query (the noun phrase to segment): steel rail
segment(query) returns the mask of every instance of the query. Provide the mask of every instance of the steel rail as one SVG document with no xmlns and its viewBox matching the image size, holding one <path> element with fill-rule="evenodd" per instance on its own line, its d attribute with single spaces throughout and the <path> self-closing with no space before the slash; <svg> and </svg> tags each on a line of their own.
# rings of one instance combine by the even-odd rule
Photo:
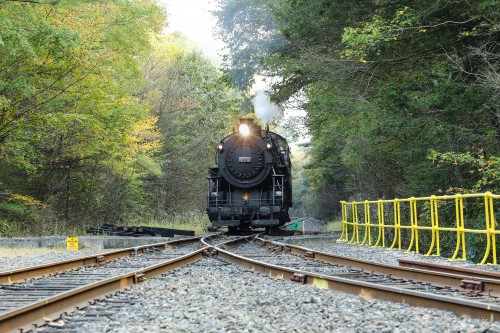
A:
<svg viewBox="0 0 500 333">
<path fill-rule="evenodd" d="M 490 271 L 474 269 L 464 267 L 460 267 L 434 263 L 404 259 L 398 259 L 399 265 L 403 267 L 423 269 L 432 271 L 448 273 L 452 274 L 456 273 L 461 274 L 466 274 L 469 276 L 479 279 L 485 278 L 488 279 L 496 279 L 500 280 L 500 272 L 494 271 Z"/>
<path fill-rule="evenodd" d="M 252 238 L 253 240 L 254 235 L 249 235 L 241 236 L 235 239 L 225 241 L 216 245 L 210 244 L 209 241 L 213 238 L 214 238 L 218 237 L 223 235 L 210 235 L 205 237 L 204 237 L 200 240 L 204 245 L 208 247 L 219 246 L 234 246 L 240 243 L 247 241 Z"/>
<path fill-rule="evenodd" d="M 29 279 L 40 277 L 46 275 L 78 268 L 83 266 L 94 265 L 100 265 L 113 260 L 130 256 L 131 254 L 136 255 L 145 253 L 152 248 L 163 249 L 180 244 L 200 241 L 201 236 L 193 237 L 174 240 L 166 242 L 150 244 L 136 247 L 131 247 L 84 257 L 83 257 L 45 264 L 8 271 L 0 272 L 0 284 L 11 284 Z"/>
<path fill-rule="evenodd" d="M 44 323 L 58 318 L 62 313 L 73 310 L 74 308 L 83 307 L 89 304 L 89 301 L 115 292 L 121 289 L 126 288 L 144 281 L 152 277 L 165 273 L 174 269 L 191 263 L 201 259 L 206 252 L 208 247 L 200 249 L 179 257 L 135 271 L 73 289 L 55 296 L 32 303 L 28 305 L 0 315 L 0 332 L 22 332 L 25 330 L 31 330 Z"/>
<path fill-rule="evenodd" d="M 477 270 L 468 270 L 440 272 L 432 270 L 416 268 L 394 266 L 362 260 L 353 259 L 348 257 L 321 252 L 295 245 L 292 245 L 256 237 L 255 240 L 260 243 L 280 247 L 282 251 L 305 256 L 308 258 L 321 261 L 332 264 L 348 266 L 370 272 L 382 274 L 397 278 L 431 283 L 440 286 L 448 286 L 460 289 L 469 289 L 474 292 L 482 292 L 488 295 L 500 297 L 500 276 L 489 276 L 482 274 L 475 274 Z M 479 271 L 480 273 L 485 271 Z"/>
<path fill-rule="evenodd" d="M 432 294 L 411 290 L 381 285 L 374 283 L 359 281 L 338 277 L 298 270 L 262 262 L 235 254 L 214 246 L 214 251 L 221 260 L 241 266 L 253 271 L 257 271 L 276 278 L 289 280 L 325 289 L 335 290 L 357 295 L 369 299 L 379 299 L 409 304 L 415 306 L 428 307 L 450 311 L 459 315 L 463 315 L 486 319 L 492 322 L 500 319 L 500 306 L 482 303 L 479 302 Z"/>
<path fill-rule="evenodd" d="M 209 243 L 211 240 L 219 237 L 223 237 L 224 235 L 224 234 L 219 232 L 219 233 L 214 234 L 206 236 L 201 238 L 200 241 L 204 246 L 210 247 L 213 245 Z"/>
</svg>

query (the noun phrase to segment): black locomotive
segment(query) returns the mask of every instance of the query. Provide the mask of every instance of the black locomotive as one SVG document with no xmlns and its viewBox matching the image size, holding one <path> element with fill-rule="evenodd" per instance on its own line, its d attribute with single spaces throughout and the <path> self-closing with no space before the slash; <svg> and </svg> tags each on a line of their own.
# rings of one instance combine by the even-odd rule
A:
<svg viewBox="0 0 500 333">
<path fill-rule="evenodd" d="M 207 212 L 213 227 L 227 226 L 230 230 L 265 227 L 269 228 L 281 226 L 286 222 L 290 221 L 288 211 L 292 204 L 291 163 L 288 143 L 283 137 L 269 130 L 268 125 L 264 131 L 252 118 L 242 118 L 239 123 L 238 130 L 234 129 L 232 134 L 222 139 L 218 146 L 216 156 L 216 166 L 209 168 L 207 207 Z"/>
</svg>

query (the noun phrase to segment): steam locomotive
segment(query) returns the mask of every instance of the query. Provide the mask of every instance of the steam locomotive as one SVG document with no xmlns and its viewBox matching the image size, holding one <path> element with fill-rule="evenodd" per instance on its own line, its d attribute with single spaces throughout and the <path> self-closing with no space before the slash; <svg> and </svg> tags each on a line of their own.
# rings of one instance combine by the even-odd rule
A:
<svg viewBox="0 0 500 333">
<path fill-rule="evenodd" d="M 292 204 L 292 188 L 290 150 L 287 142 L 282 136 L 270 131 L 268 126 L 263 130 L 252 118 L 242 118 L 239 122 L 238 130 L 234 129 L 233 133 L 222 139 L 218 145 L 216 155 L 216 166 L 209 168 L 207 206 L 207 213 L 212 224 L 213 228 L 227 226 L 231 232 L 242 229 L 266 227 L 268 229 L 280 226 L 290 221 L 288 211 Z"/>
</svg>

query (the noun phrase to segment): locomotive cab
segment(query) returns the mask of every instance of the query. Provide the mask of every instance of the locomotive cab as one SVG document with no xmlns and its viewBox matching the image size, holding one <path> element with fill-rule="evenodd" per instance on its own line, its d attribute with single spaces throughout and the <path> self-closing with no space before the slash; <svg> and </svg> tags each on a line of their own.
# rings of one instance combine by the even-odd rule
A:
<svg viewBox="0 0 500 333">
<path fill-rule="evenodd" d="M 268 130 L 263 130 L 253 119 L 243 118 L 232 134 L 222 139 L 217 148 L 216 159 L 216 165 L 209 168 L 207 206 L 207 213 L 214 227 L 225 226 L 232 228 L 266 227 L 279 226 L 289 221 L 288 208 L 292 206 L 291 195 L 291 167 L 288 144 L 284 138 L 275 133 Z"/>
</svg>

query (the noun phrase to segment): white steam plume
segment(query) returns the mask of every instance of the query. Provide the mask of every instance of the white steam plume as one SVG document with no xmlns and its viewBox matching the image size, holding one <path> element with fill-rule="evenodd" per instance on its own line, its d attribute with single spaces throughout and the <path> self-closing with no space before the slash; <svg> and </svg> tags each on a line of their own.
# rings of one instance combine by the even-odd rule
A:
<svg viewBox="0 0 500 333">
<path fill-rule="evenodd" d="M 253 99 L 253 103 L 256 116 L 262 121 L 264 125 L 268 124 L 271 120 L 278 112 L 278 108 L 275 104 L 271 103 L 267 95 L 264 90 L 255 90 L 255 96 Z"/>
</svg>

